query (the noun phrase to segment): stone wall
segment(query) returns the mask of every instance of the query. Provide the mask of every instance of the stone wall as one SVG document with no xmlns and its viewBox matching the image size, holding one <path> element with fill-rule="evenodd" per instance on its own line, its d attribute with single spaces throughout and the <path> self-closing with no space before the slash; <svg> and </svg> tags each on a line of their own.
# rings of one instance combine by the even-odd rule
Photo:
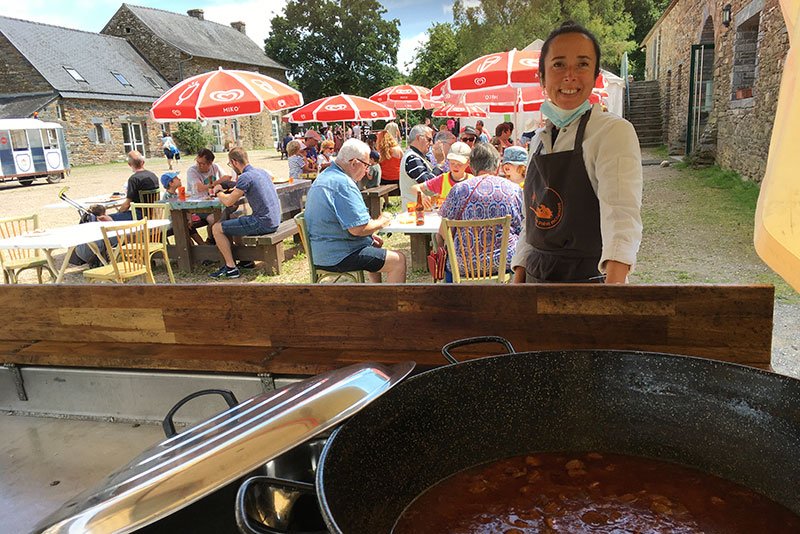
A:
<svg viewBox="0 0 800 534">
<path fill-rule="evenodd" d="M 150 103 L 103 101 L 105 100 L 69 99 L 59 98 L 39 112 L 39 119 L 58 122 L 64 127 L 64 133 L 71 165 L 100 164 L 125 160 L 127 153 L 123 136 L 123 124 L 140 123 L 143 129 L 145 157 L 149 159 L 164 157 L 159 148 L 162 127 L 149 118 Z M 61 120 L 58 116 L 57 105 L 61 106 Z"/>
<path fill-rule="evenodd" d="M 783 66 L 788 50 L 788 36 L 778 0 L 731 0 L 732 21 L 729 27 L 722 25 L 722 10 L 729 0 L 678 0 L 667 13 L 646 44 L 648 48 L 646 71 L 649 79 L 658 79 L 661 87 L 662 109 L 665 114 L 665 141 L 671 153 L 684 153 L 688 118 L 691 46 L 700 42 L 704 26 L 711 16 L 714 30 L 713 91 L 713 107 L 708 123 L 710 129 L 717 129 L 716 161 L 724 168 L 737 171 L 748 180 L 761 181 L 765 171 Z M 740 37 L 746 37 L 754 20 L 758 22 L 754 70 L 752 50 L 739 49 L 735 55 L 737 27 L 741 26 Z M 656 70 L 654 53 L 658 39 L 659 63 Z M 752 95 L 740 88 L 752 83 Z M 747 46 L 752 46 L 752 39 L 744 39 Z"/>
<path fill-rule="evenodd" d="M 0 55 L 3 59 L 0 63 L 0 94 L 13 94 L 52 91 L 52 87 L 38 72 L 30 63 L 7 39 L 4 35 L 0 33 Z"/>
</svg>

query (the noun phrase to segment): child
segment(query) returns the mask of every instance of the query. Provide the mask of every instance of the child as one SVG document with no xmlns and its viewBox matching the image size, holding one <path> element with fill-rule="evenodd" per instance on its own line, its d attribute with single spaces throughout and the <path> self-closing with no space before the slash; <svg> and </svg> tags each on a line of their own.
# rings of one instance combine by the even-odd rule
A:
<svg viewBox="0 0 800 534">
<path fill-rule="evenodd" d="M 510 146 L 505 149 L 502 160 L 502 168 L 506 178 L 524 188 L 524 184 L 528 155 L 526 149 L 519 146 Z"/>
<path fill-rule="evenodd" d="M 365 189 L 380 186 L 382 171 L 379 164 L 380 154 L 375 150 L 371 150 L 369 158 L 371 164 L 366 175 L 361 181 L 363 184 Z"/>
<path fill-rule="evenodd" d="M 300 174 L 305 173 L 314 172 L 315 167 L 311 161 L 305 157 L 306 146 L 302 141 L 294 140 L 287 145 L 287 149 L 289 169 L 289 177 L 293 179 L 300 179 Z"/>
<path fill-rule="evenodd" d="M 178 200 L 178 196 L 177 189 L 183 184 L 178 176 L 179 172 L 167 172 L 162 175 L 160 179 L 162 185 L 165 189 L 161 198 L 161 202 L 168 202 L 171 200 Z M 189 229 L 190 237 L 196 244 L 201 245 L 206 244 L 205 240 L 197 233 L 197 228 L 206 225 L 205 221 L 198 214 L 187 214 L 189 219 Z"/>
</svg>

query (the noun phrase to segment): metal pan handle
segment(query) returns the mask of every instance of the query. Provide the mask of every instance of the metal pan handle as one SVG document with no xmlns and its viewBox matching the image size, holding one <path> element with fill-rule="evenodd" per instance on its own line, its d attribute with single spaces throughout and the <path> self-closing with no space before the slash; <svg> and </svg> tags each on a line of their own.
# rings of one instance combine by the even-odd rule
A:
<svg viewBox="0 0 800 534">
<path fill-rule="evenodd" d="M 242 483 L 237 493 L 235 509 L 235 519 L 240 531 L 247 534 L 289 534 L 288 532 L 274 529 L 265 525 L 254 524 L 250 522 L 245 511 L 245 499 L 248 487 L 255 482 L 263 483 L 273 487 L 284 488 L 298 491 L 316 496 L 314 484 L 284 479 L 265 476 L 253 476 Z M 323 531 L 307 532 L 302 532 L 292 531 L 291 534 L 328 534 L 328 530 Z"/>
<path fill-rule="evenodd" d="M 222 396 L 230 408 L 236 407 L 239 403 L 232 391 L 221 389 L 208 389 L 195 392 L 185 397 L 179 401 L 169 410 L 162 423 L 163 430 L 167 438 L 171 438 L 177 434 L 173 420 L 173 418 L 178 409 L 190 400 L 200 396 L 211 394 L 218 394 Z"/>
<path fill-rule="evenodd" d="M 444 357 L 449 363 L 454 364 L 460 363 L 450 354 L 450 350 L 459 347 L 472 344 L 493 342 L 503 344 L 509 354 L 516 352 L 508 340 L 499 336 L 480 336 L 478 337 L 468 338 L 451 342 L 445 345 L 442 349 L 442 353 Z"/>
</svg>

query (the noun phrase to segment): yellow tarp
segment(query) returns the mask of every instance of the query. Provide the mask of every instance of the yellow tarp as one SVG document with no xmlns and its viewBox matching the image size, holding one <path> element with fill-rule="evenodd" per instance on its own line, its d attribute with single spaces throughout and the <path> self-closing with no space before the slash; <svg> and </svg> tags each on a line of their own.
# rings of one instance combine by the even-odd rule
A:
<svg viewBox="0 0 800 534">
<path fill-rule="evenodd" d="M 796 290 L 800 291 L 800 89 L 798 78 L 800 46 L 790 46 L 782 78 L 766 173 L 761 187 L 755 219 L 754 243 L 757 253 L 767 264 Z M 800 43 L 800 27 L 797 23 L 800 6 L 800 0 L 779 0 L 790 38 L 790 45 Z"/>
</svg>

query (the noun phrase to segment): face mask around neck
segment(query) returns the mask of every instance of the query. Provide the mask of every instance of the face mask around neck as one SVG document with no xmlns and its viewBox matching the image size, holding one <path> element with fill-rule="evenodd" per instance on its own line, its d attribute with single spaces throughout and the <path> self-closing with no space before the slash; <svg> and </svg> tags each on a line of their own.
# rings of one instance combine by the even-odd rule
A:
<svg viewBox="0 0 800 534">
<path fill-rule="evenodd" d="M 540 109 L 541 113 L 553 122 L 557 127 L 562 128 L 566 126 L 590 109 L 592 109 L 588 99 L 584 101 L 581 105 L 574 109 L 570 110 L 565 110 L 555 105 L 548 99 L 542 104 Z"/>
</svg>

